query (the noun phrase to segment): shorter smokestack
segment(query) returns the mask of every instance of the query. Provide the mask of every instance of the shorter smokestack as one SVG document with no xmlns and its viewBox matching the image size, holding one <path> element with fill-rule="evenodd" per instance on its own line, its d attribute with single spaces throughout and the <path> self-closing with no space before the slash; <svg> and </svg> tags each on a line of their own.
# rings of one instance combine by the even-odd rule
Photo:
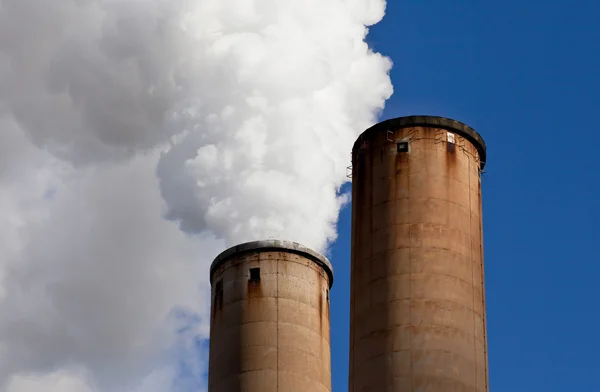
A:
<svg viewBox="0 0 600 392">
<path fill-rule="evenodd" d="M 211 266 L 210 277 L 212 292 L 208 392 L 246 392 L 271 391 L 304 392 L 308 391 L 323 392 L 331 391 L 329 292 L 333 282 L 333 269 L 327 258 L 315 251 L 294 242 L 267 240 L 246 243 L 230 248 L 216 257 Z"/>
</svg>

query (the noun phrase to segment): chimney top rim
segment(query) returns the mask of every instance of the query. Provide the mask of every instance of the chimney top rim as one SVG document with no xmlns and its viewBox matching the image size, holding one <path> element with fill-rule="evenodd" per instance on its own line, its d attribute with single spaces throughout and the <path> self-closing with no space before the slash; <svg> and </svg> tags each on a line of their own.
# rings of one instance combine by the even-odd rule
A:
<svg viewBox="0 0 600 392">
<path fill-rule="evenodd" d="M 272 239 L 266 240 L 252 241 L 233 246 L 223 251 L 215 258 L 210 267 L 210 280 L 212 285 L 214 272 L 219 267 L 234 256 L 242 253 L 275 250 L 298 254 L 311 260 L 323 269 L 327 274 L 329 278 L 329 287 L 331 288 L 333 284 L 333 267 L 329 260 L 322 254 L 297 242 Z"/>
<path fill-rule="evenodd" d="M 481 162 L 481 170 L 486 165 L 487 150 L 485 142 L 479 133 L 469 126 L 456 120 L 444 117 L 424 115 L 414 115 L 387 119 L 375 124 L 364 131 L 357 139 L 352 148 L 353 157 L 361 141 L 372 134 L 384 131 L 412 127 L 424 127 L 445 129 L 464 137 L 472 143 L 478 150 Z"/>
</svg>

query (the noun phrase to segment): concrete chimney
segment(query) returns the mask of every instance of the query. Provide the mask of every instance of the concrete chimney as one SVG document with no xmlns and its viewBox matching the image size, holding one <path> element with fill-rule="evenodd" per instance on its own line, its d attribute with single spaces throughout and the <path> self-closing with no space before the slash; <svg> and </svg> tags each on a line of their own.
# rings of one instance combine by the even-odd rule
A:
<svg viewBox="0 0 600 392">
<path fill-rule="evenodd" d="M 322 255 L 297 243 L 284 241 L 269 240 L 245 243 L 226 250 L 215 259 L 210 270 L 212 292 L 208 392 L 331 392 L 329 291 L 333 282 L 333 270 L 329 261 Z"/>
<path fill-rule="evenodd" d="M 426 116 L 412 116 L 388 120 L 371 127 L 358 138 L 352 150 L 352 226 L 351 305 L 349 391 L 404 392 L 488 392 L 488 385 L 481 198 L 481 172 L 486 162 L 486 146 L 480 135 L 465 124 L 446 118 Z"/>
</svg>

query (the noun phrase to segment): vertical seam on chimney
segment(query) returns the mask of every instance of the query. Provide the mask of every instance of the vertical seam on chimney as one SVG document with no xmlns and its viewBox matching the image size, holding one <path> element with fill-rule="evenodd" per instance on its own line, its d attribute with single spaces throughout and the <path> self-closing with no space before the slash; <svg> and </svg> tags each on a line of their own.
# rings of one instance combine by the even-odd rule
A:
<svg viewBox="0 0 600 392">
<path fill-rule="evenodd" d="M 482 222 L 483 218 L 482 205 L 481 178 L 478 174 L 478 178 L 479 216 L 479 222 L 480 250 L 481 272 L 481 278 L 482 306 L 483 330 L 484 347 L 485 391 L 489 391 L 489 377 L 488 354 L 487 329 L 487 321 L 485 289 L 484 257 L 483 252 L 483 231 Z"/>
<path fill-rule="evenodd" d="M 411 390 L 415 390 L 414 382 L 413 363 L 413 327 L 412 310 L 413 306 L 412 281 L 413 277 L 412 270 L 412 238 L 411 234 L 412 230 L 412 222 L 410 222 L 408 229 L 408 241 L 409 275 L 409 326 L 408 330 L 409 334 L 409 347 L 410 369 Z M 410 166 L 411 158 L 410 155 L 406 158 L 408 162 L 407 169 L 407 187 L 408 205 L 410 205 L 411 195 L 411 187 Z M 420 132 L 424 132 L 423 128 Z"/>
<path fill-rule="evenodd" d="M 473 339 L 474 361 L 474 365 L 475 371 L 474 370 L 475 381 L 475 389 L 478 390 L 478 376 L 477 349 L 476 328 L 477 328 L 475 320 L 476 316 L 475 305 L 475 295 L 473 255 L 472 248 L 473 243 L 472 236 L 472 211 L 471 188 L 471 160 L 467 158 L 468 166 L 468 181 L 469 203 L 469 254 L 470 263 L 472 278 L 471 282 L 472 300 L 473 328 Z"/>
<path fill-rule="evenodd" d="M 369 155 L 369 190 L 370 188 L 368 204 L 369 210 L 369 250 L 369 264 L 372 264 L 373 260 L 373 199 L 374 187 L 373 185 L 375 172 L 374 167 L 374 154 L 370 152 Z M 371 265 L 367 266 L 370 267 L 363 270 L 363 273 L 369 273 L 369 277 L 366 277 L 369 284 L 369 307 L 373 306 L 372 305 L 373 294 L 372 291 L 372 285 L 370 284 L 371 276 Z M 357 392 L 355 387 L 354 392 Z M 372 149 L 374 148 L 370 146 Z"/>
<path fill-rule="evenodd" d="M 277 378 L 276 385 L 276 391 L 279 392 L 279 333 L 279 292 L 279 278 L 280 280 L 279 271 L 279 266 L 281 257 L 281 253 L 280 256 L 276 261 L 276 364 L 277 362 L 276 369 L 276 380 Z"/>
</svg>

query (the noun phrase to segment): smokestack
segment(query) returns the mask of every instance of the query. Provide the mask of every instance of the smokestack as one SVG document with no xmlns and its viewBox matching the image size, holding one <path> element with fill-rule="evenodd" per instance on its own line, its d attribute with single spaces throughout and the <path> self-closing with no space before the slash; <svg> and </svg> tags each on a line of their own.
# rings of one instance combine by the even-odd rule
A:
<svg viewBox="0 0 600 392">
<path fill-rule="evenodd" d="M 467 125 L 447 118 L 426 116 L 411 116 L 388 120 L 369 128 L 357 139 L 352 152 L 352 220 L 351 319 L 349 392 L 388 391 L 422 392 L 463 391 L 488 392 L 487 355 L 481 205 L 481 174 L 486 158 L 486 146 L 480 135 Z"/>
<path fill-rule="evenodd" d="M 209 392 L 246 392 L 269 391 L 303 392 L 310 391 L 331 392 L 329 291 L 333 282 L 333 270 L 329 261 L 319 253 L 294 242 L 269 240 L 245 243 L 226 250 L 213 261 L 210 272 L 212 292 L 208 388 Z"/>
</svg>

